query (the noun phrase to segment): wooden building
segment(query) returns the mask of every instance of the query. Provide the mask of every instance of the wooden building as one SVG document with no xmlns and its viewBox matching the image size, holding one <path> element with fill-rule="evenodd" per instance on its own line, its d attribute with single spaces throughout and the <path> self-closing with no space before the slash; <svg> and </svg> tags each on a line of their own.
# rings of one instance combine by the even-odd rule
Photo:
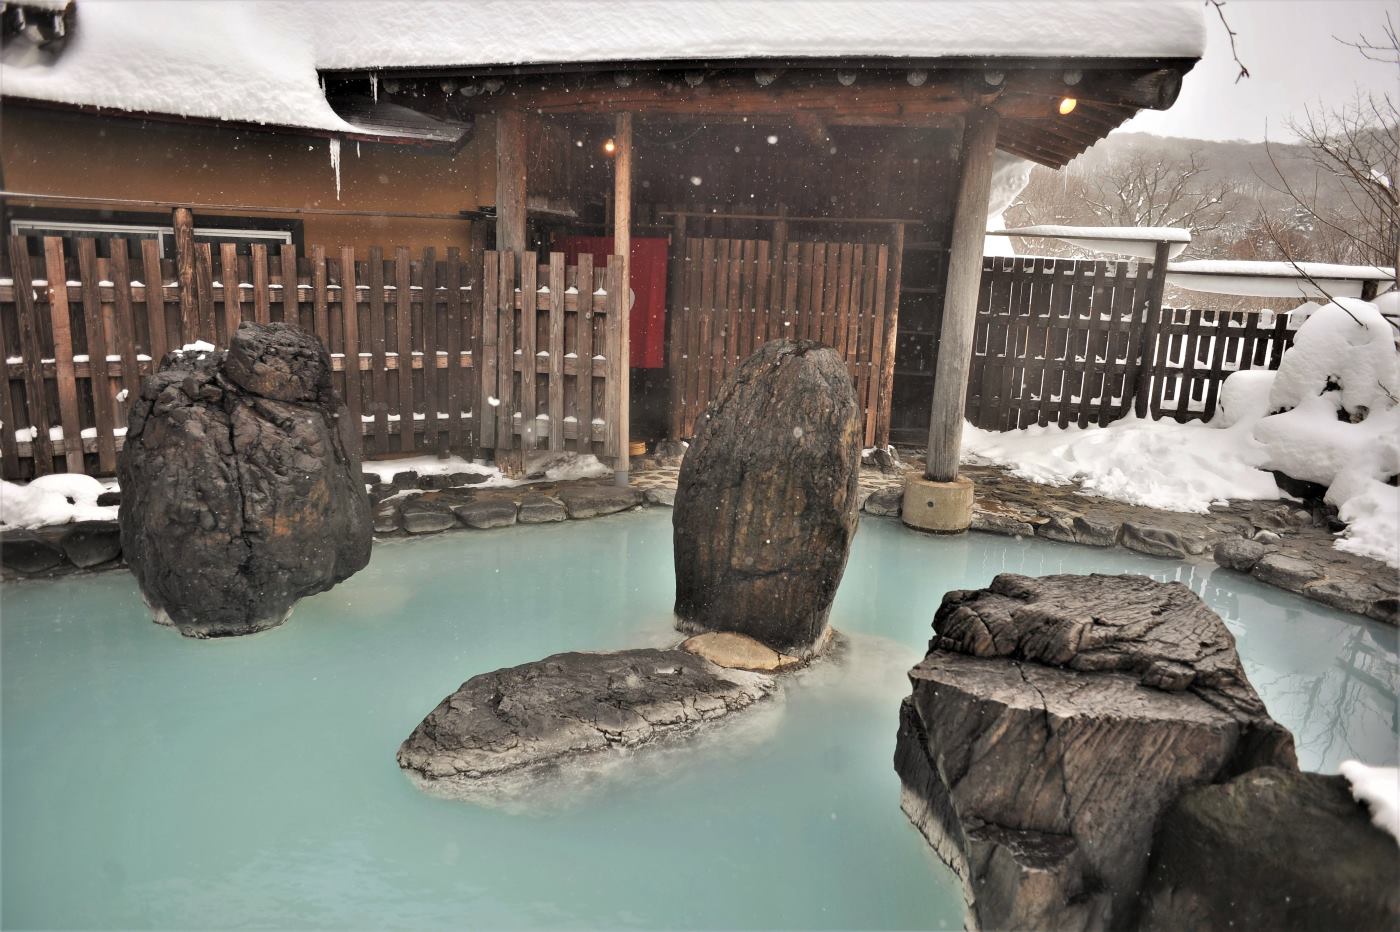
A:
<svg viewBox="0 0 1400 932">
<path fill-rule="evenodd" d="M 577 3 L 221 3 L 115 10 L 77 0 L 65 10 L 7 4 L 1 69 L 0 162 L 6 235 L 155 239 L 164 257 L 177 260 L 180 217 L 193 224 L 186 239 L 291 253 L 455 249 L 479 266 L 484 252 L 619 256 L 636 298 L 622 303 L 621 352 L 632 364 L 615 397 L 624 437 L 686 436 L 723 375 L 758 343 L 781 335 L 817 338 L 845 352 L 867 410 L 867 443 L 930 442 L 929 476 L 955 477 L 990 180 L 998 151 L 1059 168 L 1141 109 L 1169 107 L 1203 46 L 1202 14 L 1195 0 L 995 2 Z M 625 474 L 627 443 L 612 450 Z"/>
</svg>

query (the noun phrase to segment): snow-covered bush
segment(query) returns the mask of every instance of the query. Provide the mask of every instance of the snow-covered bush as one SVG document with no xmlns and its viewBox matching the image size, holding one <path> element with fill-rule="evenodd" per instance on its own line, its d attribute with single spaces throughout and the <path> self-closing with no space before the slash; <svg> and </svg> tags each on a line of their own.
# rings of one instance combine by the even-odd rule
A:
<svg viewBox="0 0 1400 932">
<path fill-rule="evenodd" d="M 9 527 L 28 528 L 86 520 L 115 520 L 118 510 L 116 506 L 97 506 L 97 499 L 107 488 L 98 480 L 85 475 L 64 473 L 39 477 L 24 485 L 0 481 L 0 526 Z"/>
<path fill-rule="evenodd" d="M 1400 490 L 1395 483 L 1400 470 L 1400 355 L 1394 343 L 1394 330 L 1374 304 L 1352 299 L 1342 299 L 1315 310 L 1297 331 L 1293 347 L 1286 351 L 1269 387 L 1267 411 L 1259 411 L 1258 395 L 1263 378 L 1248 371 L 1227 378 L 1221 394 L 1241 398 L 1222 423 L 1224 427 L 1257 417 L 1252 434 L 1265 448 L 1267 465 L 1290 476 L 1327 486 L 1326 501 L 1338 508 L 1338 517 L 1349 525 L 1337 548 L 1400 565 Z"/>
</svg>

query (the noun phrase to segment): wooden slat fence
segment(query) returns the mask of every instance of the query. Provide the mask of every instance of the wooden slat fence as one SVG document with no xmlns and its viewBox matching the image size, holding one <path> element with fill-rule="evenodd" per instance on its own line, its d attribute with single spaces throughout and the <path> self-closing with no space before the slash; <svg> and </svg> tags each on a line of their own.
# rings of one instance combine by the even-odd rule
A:
<svg viewBox="0 0 1400 932">
<path fill-rule="evenodd" d="M 167 352 L 200 340 L 222 348 L 242 320 L 292 322 L 318 335 L 332 353 L 333 379 L 364 434 L 366 457 L 444 450 L 476 455 L 498 450 L 568 449 L 614 456 L 618 448 L 616 353 L 614 268 L 593 269 L 591 258 L 566 268 L 559 253 L 537 267 L 537 257 L 492 253 L 465 260 L 457 249 L 427 250 L 417 259 L 401 247 L 388 256 L 377 246 L 360 258 L 348 247 L 330 255 L 320 246 L 301 258 L 289 244 L 272 254 L 260 244 L 241 257 L 232 244 L 196 244 L 191 300 L 184 300 L 174 265 L 158 256 L 154 241 L 109 240 L 100 259 L 92 239 L 79 239 L 73 256 L 65 255 L 63 239 L 10 237 L 0 272 L 0 351 L 5 361 L 5 380 L 0 386 L 0 470 L 6 478 L 27 478 L 58 470 L 108 476 L 114 471 L 133 395 Z M 533 379 L 512 339 L 532 316 L 544 342 L 532 343 Z M 514 283 L 537 283 L 527 295 Z M 533 405 L 534 418 L 524 418 L 525 401 Z"/>
<path fill-rule="evenodd" d="M 865 414 L 865 444 L 887 443 L 893 360 L 892 342 L 887 337 L 897 325 L 895 301 L 891 300 L 890 248 L 887 244 L 790 242 L 776 255 L 769 240 L 686 238 L 673 263 L 669 341 L 671 385 L 672 437 L 693 437 L 696 421 L 741 361 L 766 342 L 782 338 L 817 340 L 837 350 L 845 358 Z"/>
<path fill-rule="evenodd" d="M 1209 419 L 1214 413 L 1221 383 L 1233 370 L 1276 366 L 1293 337 L 1285 316 L 1254 312 L 1223 312 L 1149 307 L 1151 264 L 1024 257 L 988 257 L 984 263 L 966 412 L 969 420 L 979 428 L 1003 431 L 1038 425 L 1105 425 L 1134 411 L 1139 385 L 1146 385 L 1150 397 L 1144 409 L 1152 418 Z M 1145 380 L 1140 378 L 1144 349 L 1151 353 Z"/>
</svg>

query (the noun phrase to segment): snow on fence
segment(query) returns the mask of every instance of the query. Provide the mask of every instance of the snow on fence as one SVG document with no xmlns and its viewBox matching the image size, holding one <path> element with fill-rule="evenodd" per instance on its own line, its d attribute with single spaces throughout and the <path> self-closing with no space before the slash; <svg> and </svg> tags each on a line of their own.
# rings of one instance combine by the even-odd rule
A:
<svg viewBox="0 0 1400 932">
<path fill-rule="evenodd" d="M 1003 431 L 1035 425 L 1104 425 L 1133 411 L 1183 421 L 1212 417 L 1222 381 L 1236 369 L 1275 368 L 1293 337 L 1286 316 L 1265 312 L 1226 312 L 1150 307 L 1151 263 L 1020 257 L 987 257 L 984 262 L 966 416 L 978 428 Z"/>
<path fill-rule="evenodd" d="M 112 475 L 140 378 L 152 372 L 166 352 L 199 340 L 221 348 L 242 320 L 294 322 L 320 336 L 332 354 L 334 381 L 363 434 L 367 457 L 446 448 L 466 455 L 530 449 L 575 450 L 611 458 L 619 453 L 620 359 L 618 259 L 599 269 L 588 255 L 569 267 L 558 252 L 541 265 L 535 254 L 489 253 L 464 259 L 457 249 L 425 250 L 420 261 L 399 247 L 389 259 L 379 246 L 359 257 L 347 247 L 330 256 L 319 246 L 303 258 L 288 244 L 272 257 L 262 244 L 240 256 L 234 243 L 196 243 L 193 275 L 183 279 L 151 240 L 105 239 L 100 259 L 95 239 L 76 239 L 74 256 L 65 255 L 64 239 L 11 237 L 0 270 L 0 350 L 6 377 L 0 399 L 0 468 L 5 478 L 26 478 L 55 471 Z"/>
</svg>

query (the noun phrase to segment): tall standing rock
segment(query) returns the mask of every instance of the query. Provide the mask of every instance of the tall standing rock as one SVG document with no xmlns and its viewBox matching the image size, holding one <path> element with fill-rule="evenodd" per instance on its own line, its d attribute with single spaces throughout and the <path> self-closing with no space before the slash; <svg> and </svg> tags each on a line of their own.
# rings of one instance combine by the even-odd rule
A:
<svg viewBox="0 0 1400 932">
<path fill-rule="evenodd" d="M 820 648 L 826 636 L 829 611 L 846 564 L 857 523 L 861 412 L 844 359 L 835 351 L 810 341 L 777 341 L 766 344 L 742 364 L 703 417 L 681 467 L 673 517 L 677 596 L 675 610 L 685 631 L 721 630 L 744 633 L 783 653 L 809 655 Z"/>
<path fill-rule="evenodd" d="M 368 564 L 372 537 L 370 508 L 361 479 L 358 433 L 332 389 L 330 358 L 313 335 L 287 324 L 243 324 L 236 331 L 228 351 L 174 352 L 142 386 L 139 400 L 133 405 L 118 471 L 123 494 L 120 517 L 123 552 L 156 618 L 195 638 L 249 634 L 282 623 L 299 598 L 329 589 Z"/>
</svg>

